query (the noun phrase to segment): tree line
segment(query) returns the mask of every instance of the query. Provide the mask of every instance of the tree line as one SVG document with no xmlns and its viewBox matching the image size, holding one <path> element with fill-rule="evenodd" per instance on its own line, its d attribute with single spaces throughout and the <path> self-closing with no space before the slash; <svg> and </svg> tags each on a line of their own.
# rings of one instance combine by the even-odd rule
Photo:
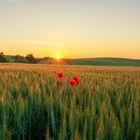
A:
<svg viewBox="0 0 140 140">
<path fill-rule="evenodd" d="M 25 63 L 38 63 L 39 61 L 40 60 L 36 58 L 32 55 L 34 54 L 29 54 L 24 57 L 25 56 L 17 55 L 14 56 L 6 55 L 2 52 L 0 52 L 0 62 L 10 62 Z"/>
</svg>

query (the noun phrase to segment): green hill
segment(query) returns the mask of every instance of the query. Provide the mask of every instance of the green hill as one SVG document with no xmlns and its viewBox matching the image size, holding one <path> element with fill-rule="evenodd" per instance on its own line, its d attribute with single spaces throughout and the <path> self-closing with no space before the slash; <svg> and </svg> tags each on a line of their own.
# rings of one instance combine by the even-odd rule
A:
<svg viewBox="0 0 140 140">
<path fill-rule="evenodd" d="M 13 63 L 11 62 L 18 63 L 34 63 L 38 64 L 36 63 L 43 64 L 54 64 L 58 63 L 61 64 L 78 65 L 87 65 L 104 66 L 140 66 L 140 59 L 133 59 L 117 58 L 106 57 L 102 58 L 86 58 L 70 59 L 61 59 L 61 61 L 59 61 L 59 62 L 52 58 L 48 57 L 40 58 L 36 58 L 31 55 L 26 56 L 26 57 L 18 55 L 14 56 L 10 55 L 0 55 L 0 62 L 8 62 L 9 64 L 9 62 Z M 29 58 L 30 56 L 30 60 Z"/>
<path fill-rule="evenodd" d="M 88 65 L 103 66 L 140 66 L 140 60 L 135 59 L 131 59 L 117 58 L 81 58 L 79 59 L 64 59 L 68 64 L 73 65 Z"/>
</svg>

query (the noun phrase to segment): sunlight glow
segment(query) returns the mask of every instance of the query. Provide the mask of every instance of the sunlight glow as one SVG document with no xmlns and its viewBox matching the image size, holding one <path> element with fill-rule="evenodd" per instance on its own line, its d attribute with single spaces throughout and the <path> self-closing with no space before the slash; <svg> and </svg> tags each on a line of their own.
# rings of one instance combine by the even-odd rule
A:
<svg viewBox="0 0 140 140">
<path fill-rule="evenodd" d="M 58 55 L 57 57 L 56 55 L 56 59 L 59 60 L 62 58 Z"/>
</svg>

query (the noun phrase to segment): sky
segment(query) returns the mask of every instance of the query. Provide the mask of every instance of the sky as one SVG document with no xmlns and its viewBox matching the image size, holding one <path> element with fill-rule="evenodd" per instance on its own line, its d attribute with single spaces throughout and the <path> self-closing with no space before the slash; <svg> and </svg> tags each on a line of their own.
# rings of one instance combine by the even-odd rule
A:
<svg viewBox="0 0 140 140">
<path fill-rule="evenodd" d="M 59 56 L 67 58 L 104 57 L 116 57 L 140 59 L 140 0 L 0 0 L 0 52 L 4 52 L 6 54 L 11 54 L 15 55 L 18 54 L 22 55 L 33 54 L 37 57 L 42 57 L 49 56 L 54 57 Z"/>
</svg>

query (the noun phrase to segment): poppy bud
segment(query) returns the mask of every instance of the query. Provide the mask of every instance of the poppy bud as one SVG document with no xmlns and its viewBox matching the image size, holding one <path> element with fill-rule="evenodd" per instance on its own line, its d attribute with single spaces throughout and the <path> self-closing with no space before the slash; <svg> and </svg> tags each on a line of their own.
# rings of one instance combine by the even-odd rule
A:
<svg viewBox="0 0 140 140">
<path fill-rule="evenodd" d="M 71 96 L 74 96 L 75 94 L 75 92 L 70 92 Z"/>
<path fill-rule="evenodd" d="M 60 83 L 60 80 L 57 80 L 56 83 L 58 85 L 60 85 L 61 81 Z"/>
</svg>

